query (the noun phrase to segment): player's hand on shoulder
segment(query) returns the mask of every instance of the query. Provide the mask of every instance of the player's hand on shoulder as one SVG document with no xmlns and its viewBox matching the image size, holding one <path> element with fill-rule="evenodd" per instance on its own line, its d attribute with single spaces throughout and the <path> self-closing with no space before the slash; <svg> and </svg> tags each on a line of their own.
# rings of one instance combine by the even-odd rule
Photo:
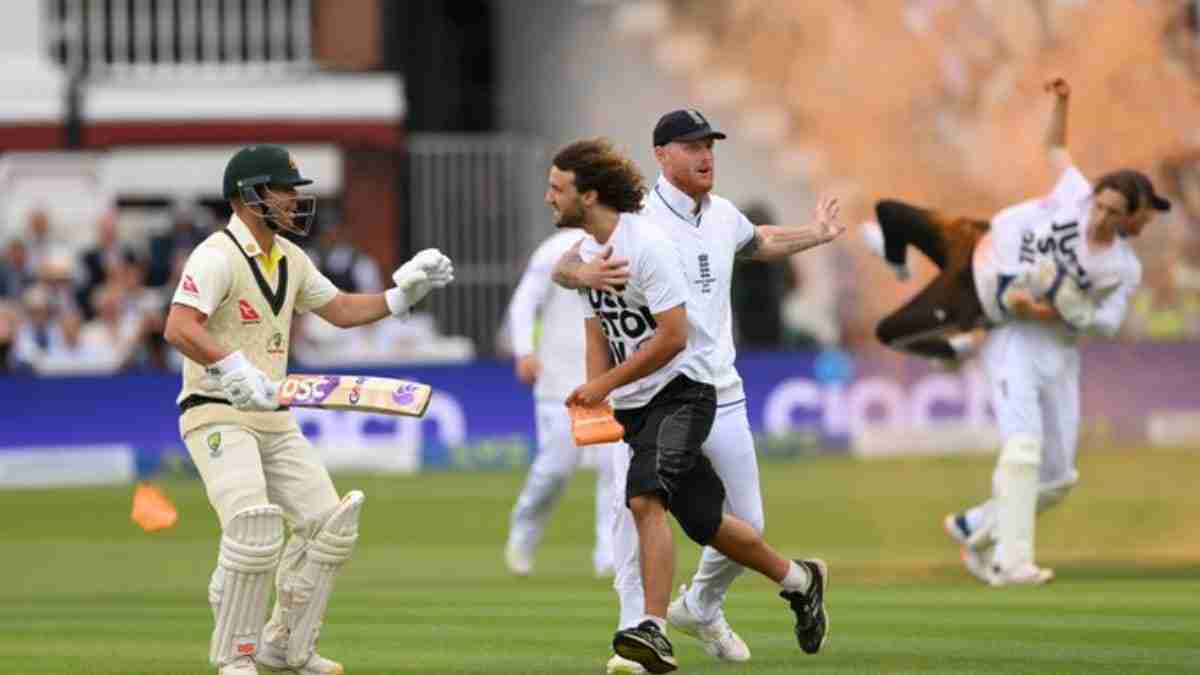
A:
<svg viewBox="0 0 1200 675">
<path fill-rule="evenodd" d="M 223 393 L 237 409 L 247 411 L 271 411 L 278 408 L 278 385 L 270 380 L 263 372 L 256 367 L 239 351 L 235 351 L 209 366 L 206 370 L 208 375 L 217 381 Z"/>
<path fill-rule="evenodd" d="M 628 260 L 623 258 L 613 258 L 613 246 L 607 246 L 594 259 L 579 266 L 577 272 L 578 279 L 585 286 L 594 290 L 611 292 L 619 295 L 623 290 L 630 277 Z"/>
</svg>

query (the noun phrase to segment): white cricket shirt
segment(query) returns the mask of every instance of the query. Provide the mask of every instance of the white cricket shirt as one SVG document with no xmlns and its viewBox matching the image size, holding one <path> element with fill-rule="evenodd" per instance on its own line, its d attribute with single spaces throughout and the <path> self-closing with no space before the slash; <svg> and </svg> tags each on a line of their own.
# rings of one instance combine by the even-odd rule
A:
<svg viewBox="0 0 1200 675">
<path fill-rule="evenodd" d="M 1094 249 L 1088 240 L 1092 185 L 1073 165 L 1065 170 L 1049 195 L 1041 199 L 1026 201 L 1002 211 L 993 218 L 990 232 L 977 245 L 973 260 L 974 276 L 980 301 L 990 320 L 1000 322 L 1010 319 L 999 304 L 1003 276 L 1016 276 L 1034 265 L 1042 256 L 1052 256 L 1098 305 L 1093 324 L 1085 330 L 1111 336 L 1118 331 L 1126 313 L 1129 299 L 1140 282 L 1142 274 L 1140 262 L 1128 242 L 1118 236 L 1109 246 Z"/>
<path fill-rule="evenodd" d="M 659 225 L 679 250 L 689 288 L 688 303 L 689 320 L 694 315 L 702 326 L 707 340 L 712 344 L 708 365 L 712 372 L 719 405 L 742 401 L 745 397 L 741 378 L 735 366 L 736 352 L 733 335 L 731 300 L 731 281 L 737 252 L 755 237 L 755 226 L 729 201 L 719 196 L 710 194 L 702 198 L 698 212 L 696 202 L 661 175 L 647 197 L 642 213 Z"/>
<path fill-rule="evenodd" d="M 585 263 L 591 261 L 608 245 L 613 246 L 613 257 L 628 259 L 630 278 L 619 295 L 594 290 L 580 291 L 586 318 L 600 317 L 614 366 L 622 363 L 655 335 L 657 326 L 654 315 L 688 303 L 689 290 L 679 249 L 667 238 L 662 228 L 643 215 L 622 214 L 609 240 L 602 245 L 589 235 L 583 239 L 580 254 Z M 698 382 L 713 383 L 710 365 L 715 344 L 710 327 L 703 325 L 703 315 L 693 315 L 688 307 L 688 346 L 659 370 L 641 379 L 618 388 L 612 392 L 612 407 L 620 409 L 638 408 L 647 404 L 660 389 L 681 373 Z"/>
<path fill-rule="evenodd" d="M 553 400 L 559 403 L 566 399 L 575 388 L 584 383 L 586 375 L 584 324 L 585 313 L 576 291 L 563 288 L 552 282 L 552 272 L 559 259 L 577 242 L 586 235 L 579 229 L 565 229 L 547 238 L 534 252 L 513 294 L 508 313 L 508 321 L 514 355 L 519 358 L 535 353 L 541 364 L 541 372 L 534 386 L 534 397 L 539 400 Z M 535 342 L 535 328 L 540 317 L 541 323 L 540 339 Z"/>
</svg>

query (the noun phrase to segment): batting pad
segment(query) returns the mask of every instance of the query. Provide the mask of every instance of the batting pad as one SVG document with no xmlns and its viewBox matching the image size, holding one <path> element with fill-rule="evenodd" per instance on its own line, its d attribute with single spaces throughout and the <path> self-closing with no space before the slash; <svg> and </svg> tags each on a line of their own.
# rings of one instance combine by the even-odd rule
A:
<svg viewBox="0 0 1200 675">
<path fill-rule="evenodd" d="M 280 586 L 279 597 L 285 623 L 289 631 L 286 661 L 293 668 L 302 668 L 315 652 L 317 640 L 338 570 L 352 555 L 358 536 L 358 523 L 365 496 L 361 491 L 351 491 L 342 500 L 319 531 L 312 537 L 303 567 Z"/>
<path fill-rule="evenodd" d="M 217 567 L 210 582 L 209 599 L 214 612 L 215 626 L 210 645 L 210 662 L 219 667 L 241 656 L 252 656 L 257 650 L 259 635 L 264 624 L 271 586 L 271 575 L 278 564 L 284 543 L 284 521 L 282 511 L 278 506 L 267 505 L 244 509 L 235 514 L 226 527 L 221 540 Z"/>
<path fill-rule="evenodd" d="M 1006 570 L 1015 569 L 1020 565 L 1033 563 L 1034 553 L 1035 518 L 1039 490 L 1038 479 L 1041 460 L 1041 443 L 1035 437 L 1025 434 L 1018 434 L 1009 439 L 1002 448 L 995 476 L 995 485 L 997 513 L 997 532 L 998 546 L 995 564 Z"/>
</svg>

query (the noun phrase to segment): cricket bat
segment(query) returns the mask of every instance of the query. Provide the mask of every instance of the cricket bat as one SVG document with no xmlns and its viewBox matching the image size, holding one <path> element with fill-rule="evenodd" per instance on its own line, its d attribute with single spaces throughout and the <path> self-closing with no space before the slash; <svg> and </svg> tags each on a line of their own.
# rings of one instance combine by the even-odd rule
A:
<svg viewBox="0 0 1200 675">
<path fill-rule="evenodd" d="M 402 379 L 379 377 L 300 374 L 290 374 L 280 386 L 278 398 L 281 405 L 367 412 L 389 415 L 417 417 L 423 416 L 430 402 L 432 390 L 428 385 Z"/>
</svg>

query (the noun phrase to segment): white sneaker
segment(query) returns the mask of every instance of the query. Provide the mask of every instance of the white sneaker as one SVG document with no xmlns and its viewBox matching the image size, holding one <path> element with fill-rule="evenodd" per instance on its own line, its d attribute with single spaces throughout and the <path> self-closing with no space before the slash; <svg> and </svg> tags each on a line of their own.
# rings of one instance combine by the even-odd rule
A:
<svg viewBox="0 0 1200 675">
<path fill-rule="evenodd" d="M 1053 570 L 1048 568 L 1041 568 L 1032 563 L 1028 563 L 1010 571 L 1001 570 L 998 565 L 992 565 L 988 577 L 988 582 L 991 586 L 996 587 L 1026 585 L 1043 585 L 1053 580 L 1055 575 Z"/>
<path fill-rule="evenodd" d="M 647 673 L 646 669 L 639 663 L 623 657 L 619 655 L 615 654 L 606 662 L 606 671 L 607 675 L 641 675 Z"/>
<path fill-rule="evenodd" d="M 505 549 L 505 562 L 510 573 L 514 575 L 523 577 L 531 575 L 534 564 L 534 560 L 532 552 L 512 543 L 508 543 Z"/>
<path fill-rule="evenodd" d="M 233 661 L 219 668 L 218 675 L 257 675 L 258 673 L 254 659 L 249 656 L 241 656 Z"/>
<path fill-rule="evenodd" d="M 286 650 L 264 640 L 255 657 L 258 664 L 268 671 L 279 672 L 289 671 L 302 675 L 343 675 L 345 670 L 342 664 L 313 653 L 306 664 L 299 668 L 292 668 L 286 663 Z"/>
<path fill-rule="evenodd" d="M 706 653 L 712 657 L 723 661 L 742 662 L 750 660 L 751 656 L 748 646 L 732 629 L 722 614 L 709 623 L 702 622 L 688 607 L 686 603 L 687 585 L 680 587 L 680 594 L 669 606 L 667 614 L 668 623 L 680 632 L 700 640 Z"/>
</svg>

